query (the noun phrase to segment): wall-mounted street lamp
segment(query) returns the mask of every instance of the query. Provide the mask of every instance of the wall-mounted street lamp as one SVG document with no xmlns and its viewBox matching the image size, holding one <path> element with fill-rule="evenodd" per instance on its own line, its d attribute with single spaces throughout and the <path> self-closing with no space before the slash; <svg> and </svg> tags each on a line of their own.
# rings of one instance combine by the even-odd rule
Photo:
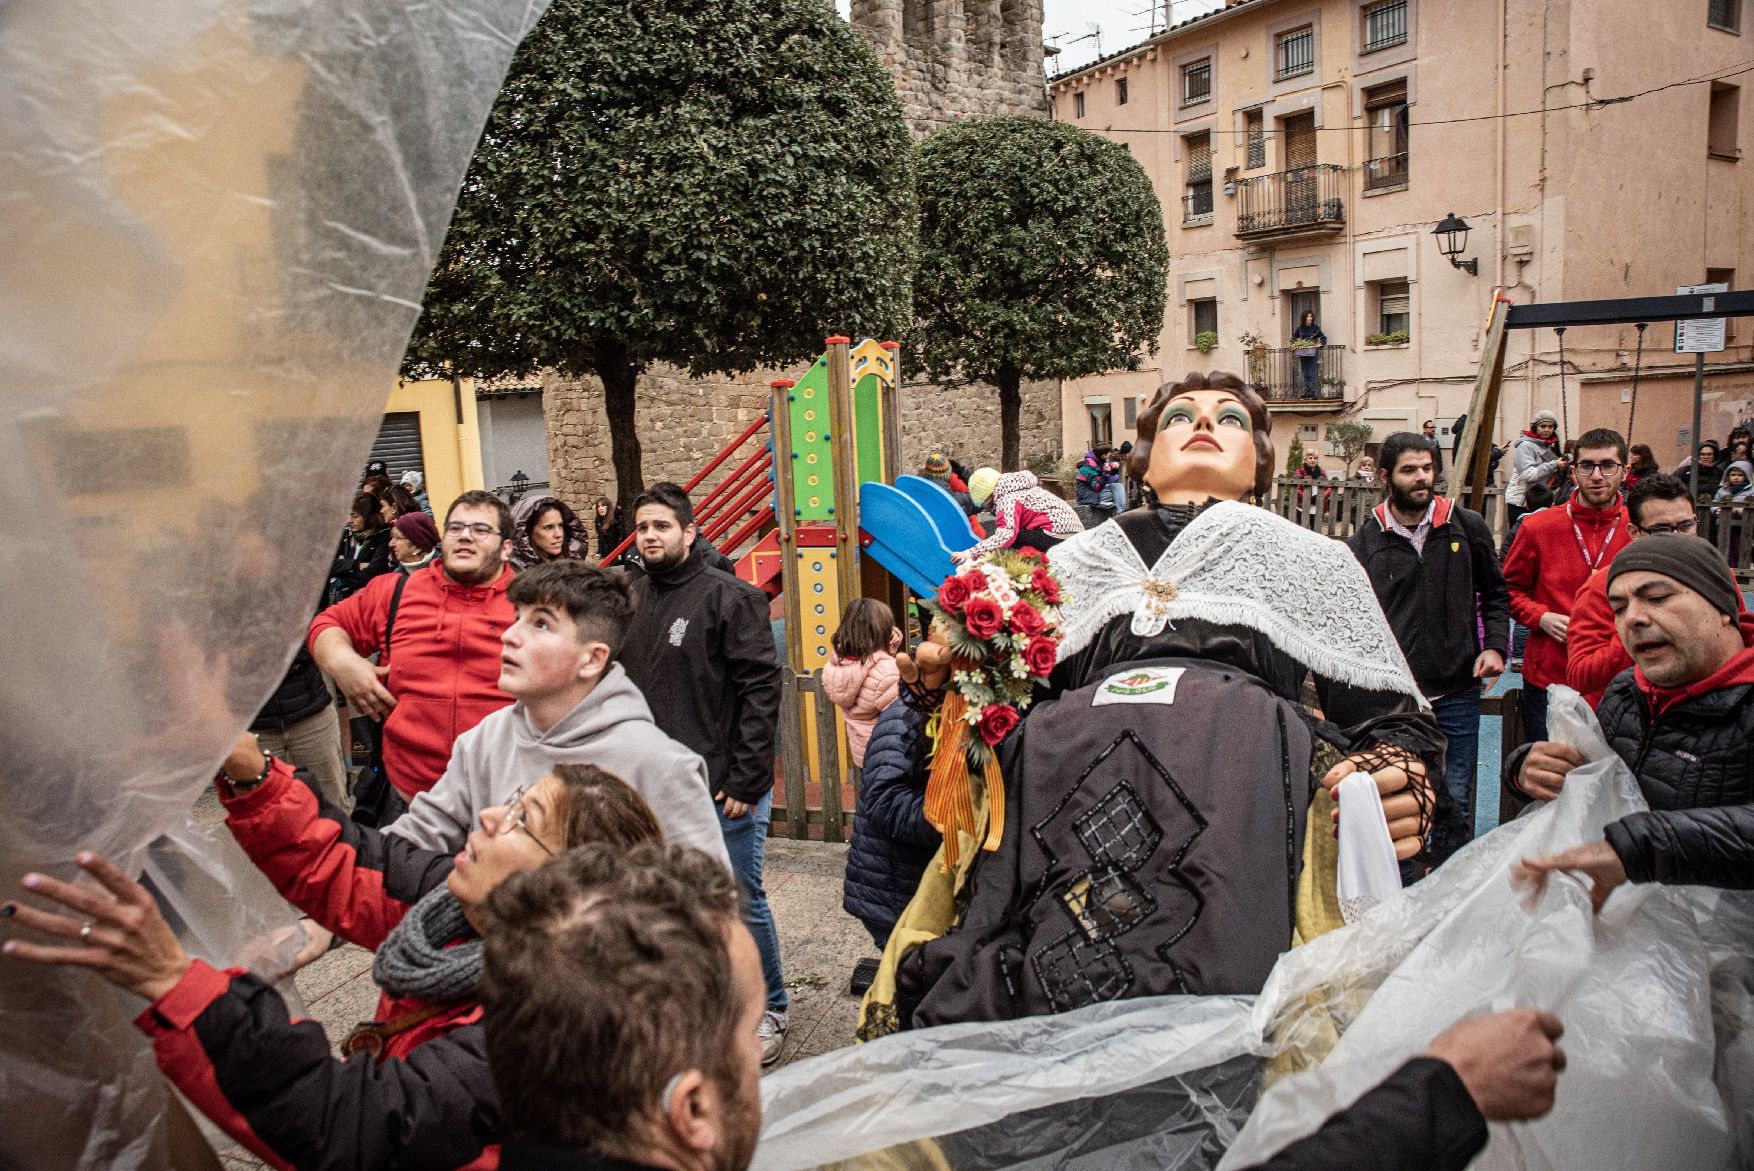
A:
<svg viewBox="0 0 1754 1171">
<path fill-rule="evenodd" d="M 1466 221 L 1456 216 L 1452 211 L 1434 227 L 1433 233 L 1437 238 L 1441 253 L 1457 268 L 1467 271 L 1470 275 L 1478 276 L 1478 258 L 1465 260 L 1457 259 L 1465 249 L 1467 237 L 1470 227 Z"/>
</svg>

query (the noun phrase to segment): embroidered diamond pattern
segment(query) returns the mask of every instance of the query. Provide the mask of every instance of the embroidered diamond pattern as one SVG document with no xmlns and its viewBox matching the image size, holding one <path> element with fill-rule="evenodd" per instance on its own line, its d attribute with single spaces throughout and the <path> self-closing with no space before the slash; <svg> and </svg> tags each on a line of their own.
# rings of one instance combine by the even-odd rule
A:
<svg viewBox="0 0 1754 1171">
<path fill-rule="evenodd" d="M 1077 820 L 1076 835 L 1095 863 L 1123 870 L 1135 869 L 1151 856 L 1163 838 L 1162 832 L 1151 818 L 1135 789 L 1127 782 L 1121 781 L 1091 810 Z"/>
<path fill-rule="evenodd" d="M 1057 939 L 1033 957 L 1032 966 L 1054 1012 L 1061 1012 L 1120 997 L 1131 984 L 1132 974 L 1125 960 L 1107 942 L 1094 942 L 1077 928 Z"/>
</svg>

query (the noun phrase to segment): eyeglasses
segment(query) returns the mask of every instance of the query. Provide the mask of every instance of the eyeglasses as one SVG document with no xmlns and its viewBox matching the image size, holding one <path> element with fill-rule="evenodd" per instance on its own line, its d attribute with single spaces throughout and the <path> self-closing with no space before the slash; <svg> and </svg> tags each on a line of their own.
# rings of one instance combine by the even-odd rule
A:
<svg viewBox="0 0 1754 1171">
<path fill-rule="evenodd" d="M 1575 465 L 1576 471 L 1581 475 L 1587 478 L 1601 477 L 1605 478 L 1613 475 L 1620 470 L 1623 464 L 1613 461 L 1599 462 L 1583 462 Z"/>
<path fill-rule="evenodd" d="M 1643 533 L 1647 535 L 1678 534 L 1692 534 L 1696 532 L 1698 525 L 1696 519 L 1689 519 L 1675 524 L 1657 524 L 1649 526 L 1635 526 Z"/>
<path fill-rule="evenodd" d="M 520 786 L 507 801 L 505 818 L 498 833 L 503 834 L 517 832 L 525 833 L 549 857 L 554 857 L 554 851 L 541 841 L 529 828 L 525 819 L 526 809 L 524 803 L 525 786 Z"/>
<path fill-rule="evenodd" d="M 451 522 L 446 524 L 444 531 L 447 536 L 459 536 L 466 532 L 473 534 L 477 538 L 484 539 L 499 532 L 495 526 L 484 523 L 477 523 Z"/>
</svg>

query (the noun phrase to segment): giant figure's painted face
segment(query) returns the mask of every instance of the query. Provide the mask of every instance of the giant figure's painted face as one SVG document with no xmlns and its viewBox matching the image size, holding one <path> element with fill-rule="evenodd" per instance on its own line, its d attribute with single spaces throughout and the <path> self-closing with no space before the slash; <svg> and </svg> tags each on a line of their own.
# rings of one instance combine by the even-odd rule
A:
<svg viewBox="0 0 1754 1171">
<path fill-rule="evenodd" d="M 1162 408 L 1145 478 L 1163 503 L 1199 502 L 1209 498 L 1232 500 L 1246 497 L 1255 483 L 1257 456 L 1250 412 L 1238 395 L 1228 389 L 1190 389 L 1169 399 Z"/>
<path fill-rule="evenodd" d="M 1208 499 L 1245 500 L 1252 494 L 1266 494 L 1271 484 L 1274 467 L 1271 421 L 1263 400 L 1239 376 L 1219 371 L 1205 373 L 1195 371 L 1176 382 L 1161 385 L 1139 416 L 1137 439 L 1127 459 L 1129 474 L 1150 484 L 1161 503 L 1203 503 Z"/>
</svg>

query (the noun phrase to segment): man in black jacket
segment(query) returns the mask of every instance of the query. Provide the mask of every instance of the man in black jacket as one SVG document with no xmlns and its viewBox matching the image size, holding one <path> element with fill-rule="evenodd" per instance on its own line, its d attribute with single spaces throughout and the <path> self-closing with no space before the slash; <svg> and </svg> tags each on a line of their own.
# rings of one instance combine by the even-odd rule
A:
<svg viewBox="0 0 1754 1171">
<path fill-rule="evenodd" d="M 765 1064 L 777 1059 L 783 1041 L 788 1003 L 776 933 L 763 886 L 764 847 L 771 816 L 775 734 L 780 698 L 780 677 L 765 595 L 737 578 L 707 565 L 694 543 L 697 532 L 690 501 L 679 485 L 656 483 L 635 501 L 635 540 L 647 572 L 634 584 L 635 614 L 622 646 L 620 661 L 646 697 L 659 728 L 703 756 L 732 867 L 745 890 L 745 917 L 760 949 L 768 992 L 768 1011 L 761 1024 Z"/>
<path fill-rule="evenodd" d="M 1360 526 L 1348 544 L 1365 569 L 1397 640 L 1447 742 L 1443 793 L 1429 845 L 1429 862 L 1437 866 L 1471 840 L 1482 687 L 1489 687 L 1504 670 L 1510 601 L 1490 532 L 1481 516 L 1435 494 L 1436 452 L 1431 441 L 1405 431 L 1390 436 L 1381 447 L 1379 468 L 1388 496 Z"/>
<path fill-rule="evenodd" d="M 1743 621 L 1736 582 L 1716 548 L 1694 535 L 1658 534 L 1642 538 L 1617 554 L 1609 571 L 1608 592 L 1617 632 L 1635 665 L 1611 681 L 1596 711 L 1606 740 L 1631 769 L 1651 809 L 1608 824 L 1604 840 L 1522 863 L 1525 876 L 1538 881 L 1555 869 L 1587 875 L 1597 910 L 1617 886 L 1626 882 L 1654 882 L 1754 889 L 1754 619 Z M 1525 796 L 1552 800 L 1583 757 L 1568 745 L 1539 741 L 1507 761 L 1506 782 Z"/>
</svg>

